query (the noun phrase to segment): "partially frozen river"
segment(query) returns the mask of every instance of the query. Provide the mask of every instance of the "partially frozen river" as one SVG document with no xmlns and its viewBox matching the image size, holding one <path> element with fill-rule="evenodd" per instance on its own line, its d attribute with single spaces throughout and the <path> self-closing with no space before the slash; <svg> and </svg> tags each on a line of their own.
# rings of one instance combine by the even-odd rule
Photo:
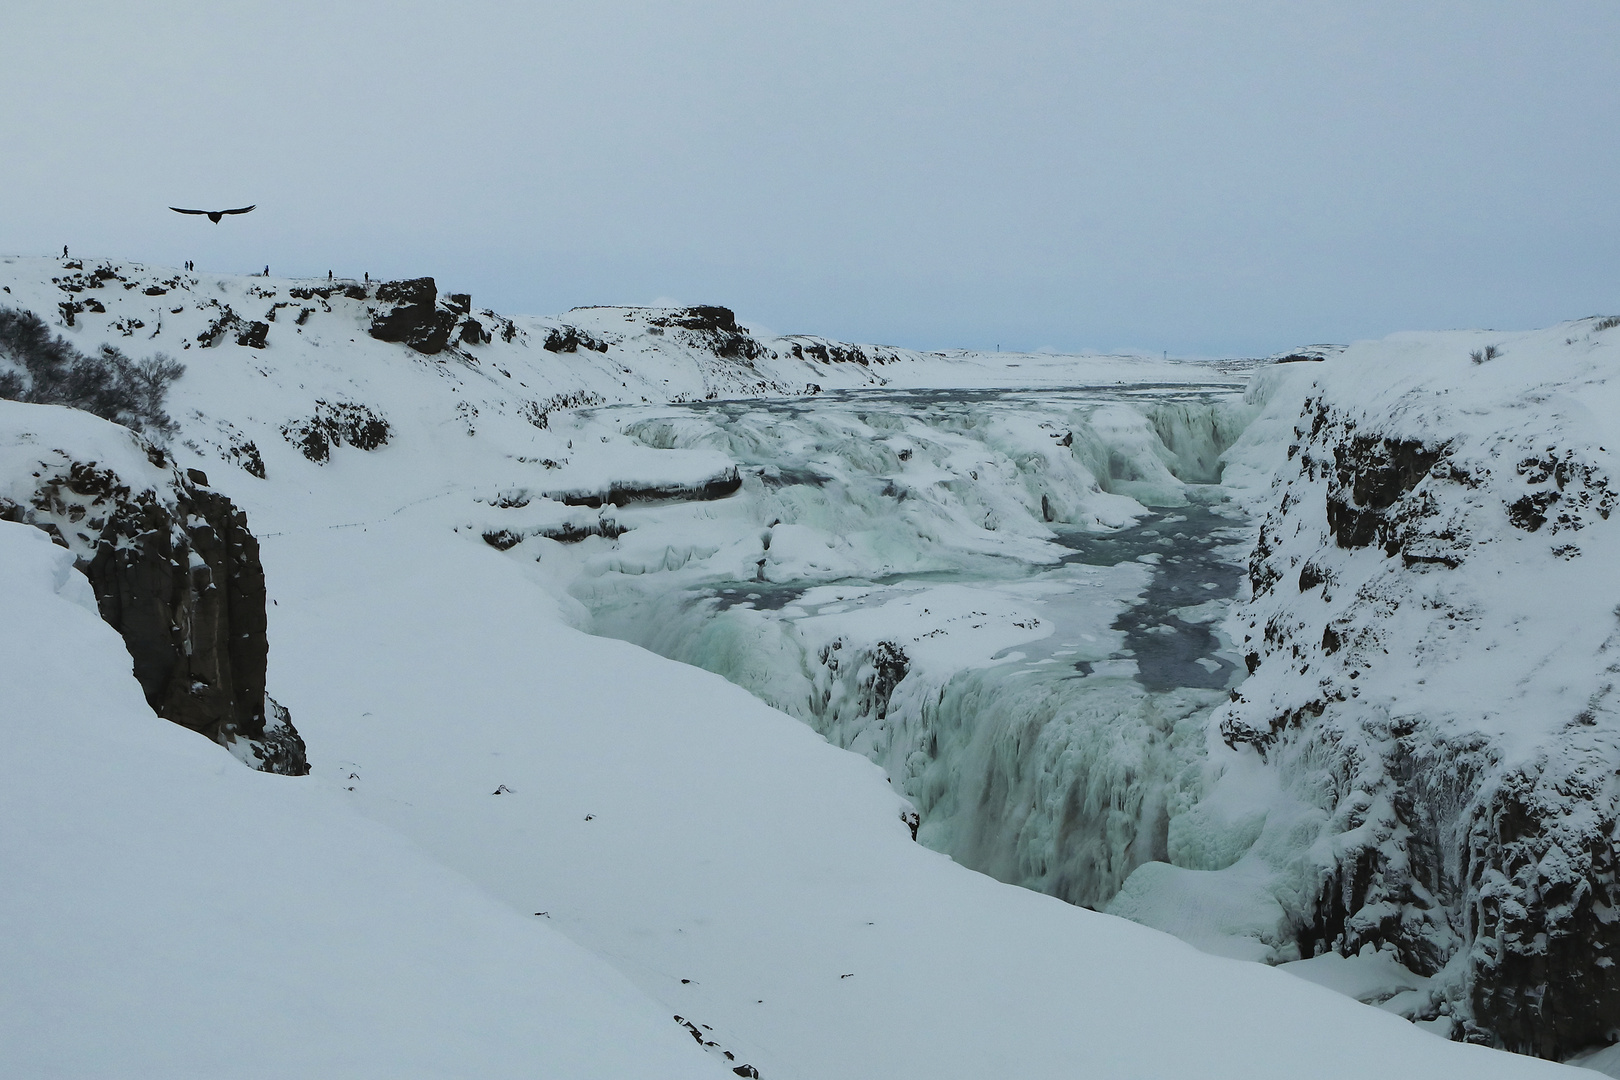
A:
<svg viewBox="0 0 1620 1080">
<path fill-rule="evenodd" d="M 622 537 L 577 545 L 573 593 L 587 609 L 592 629 L 717 672 L 883 767 L 920 813 L 920 841 L 994 876 L 1090 906 L 1104 906 L 1138 864 L 1172 857 L 1174 816 L 1199 795 L 1209 712 L 1241 678 L 1242 663 L 1218 627 L 1240 584 L 1250 529 L 1220 486 L 1221 456 L 1251 416 L 1235 381 L 1007 391 L 867 391 L 796 400 L 602 408 L 576 415 L 574 438 L 719 453 L 737 466 L 742 487 L 725 498 L 640 504 L 602 511 Z"/>
</svg>

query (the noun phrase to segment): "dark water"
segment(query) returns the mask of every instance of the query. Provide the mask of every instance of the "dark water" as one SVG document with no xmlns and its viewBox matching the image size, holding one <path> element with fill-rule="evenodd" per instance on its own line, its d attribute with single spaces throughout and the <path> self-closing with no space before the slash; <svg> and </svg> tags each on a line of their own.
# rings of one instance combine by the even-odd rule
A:
<svg viewBox="0 0 1620 1080">
<path fill-rule="evenodd" d="M 1125 647 L 1118 655 L 1136 660 L 1138 683 L 1155 692 L 1184 687 L 1222 690 L 1233 683 L 1238 667 L 1218 654 L 1223 644 L 1208 624 L 1187 622 L 1176 610 L 1234 597 L 1242 576 L 1242 522 L 1230 514 L 1198 504 L 1179 508 L 1154 511 L 1134 525 L 1105 534 L 1073 533 L 1060 536 L 1058 542 L 1072 551 L 1061 562 L 1105 566 L 1141 561 L 1153 566 L 1148 587 L 1112 624 L 1125 635 Z M 711 604 L 716 613 L 738 606 L 776 612 L 802 598 L 810 589 L 832 585 L 859 587 L 933 581 L 972 582 L 979 579 L 962 572 L 950 571 L 831 581 L 799 582 L 750 582 L 715 587 L 693 594 L 693 603 Z M 1084 675 L 1091 674 L 1092 662 L 1082 661 L 1072 666 Z M 1044 568 L 1031 568 L 1030 573 L 1050 573 Z"/>
<path fill-rule="evenodd" d="M 805 397 L 773 399 L 721 399 L 681 403 L 667 408 L 695 413 L 719 412 L 734 416 L 763 412 L 795 416 L 825 409 L 827 405 L 864 406 L 922 414 L 937 408 L 1016 406 L 1026 401 L 1044 404 L 1072 400 L 1075 405 L 1091 405 L 1107 401 L 1138 401 L 1144 399 L 1167 402 L 1207 400 L 1212 394 L 1230 394 L 1243 388 L 1245 375 L 1234 375 L 1233 380 L 1192 383 L 1132 382 L 1031 389 L 977 388 L 921 389 L 872 388 L 832 390 Z M 618 407 L 606 406 L 581 412 L 607 411 Z M 638 411 L 650 407 L 634 406 Z"/>
<path fill-rule="evenodd" d="M 1063 561 L 1110 567 L 1128 561 L 1149 561 L 1154 568 L 1148 589 L 1112 625 L 1126 635 L 1125 653 L 1138 663 L 1137 681 L 1152 691 L 1162 691 L 1184 686 L 1219 690 L 1231 684 L 1237 666 L 1216 654 L 1222 643 L 1207 625 L 1188 623 L 1173 611 L 1234 596 L 1242 576 L 1241 553 L 1232 547 L 1242 536 L 1240 521 L 1205 506 L 1191 505 L 1152 513 L 1134 525 L 1108 534 L 1067 534 L 1058 541 L 1074 551 Z M 1075 666 L 1089 675 L 1088 663 Z M 1217 666 L 1213 668 L 1197 662 L 1201 659 Z"/>
</svg>

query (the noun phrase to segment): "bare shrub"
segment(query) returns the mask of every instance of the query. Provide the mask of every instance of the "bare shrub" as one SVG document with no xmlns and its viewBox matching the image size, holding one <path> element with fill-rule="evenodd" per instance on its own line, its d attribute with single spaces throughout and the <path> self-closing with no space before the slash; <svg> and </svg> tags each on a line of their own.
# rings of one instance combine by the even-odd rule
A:
<svg viewBox="0 0 1620 1080">
<path fill-rule="evenodd" d="M 104 345 L 95 356 L 87 356 L 60 336 L 52 334 L 43 320 L 32 312 L 0 308 L 0 397 L 33 403 L 56 404 L 79 409 L 138 430 L 171 435 L 176 427 L 163 408 L 169 386 L 185 371 L 184 365 L 160 353 L 138 362 L 111 345 Z"/>
</svg>

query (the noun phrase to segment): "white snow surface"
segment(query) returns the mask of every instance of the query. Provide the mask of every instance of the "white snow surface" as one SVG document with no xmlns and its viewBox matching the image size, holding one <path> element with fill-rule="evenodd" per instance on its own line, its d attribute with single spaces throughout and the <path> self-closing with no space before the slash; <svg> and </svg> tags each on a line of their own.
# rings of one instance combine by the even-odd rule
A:
<svg viewBox="0 0 1620 1080">
<path fill-rule="evenodd" d="M 153 715 L 134 679 L 122 639 L 98 617 L 94 597 L 70 555 L 33 527 L 0 521 L 0 682 L 4 703 L 0 742 L 0 923 L 0 1073 L 16 1077 L 600 1077 L 721 1075 L 659 1007 L 599 958 L 544 923 L 524 917 L 405 838 L 352 812 L 335 785 L 254 773 L 221 748 Z"/>
<path fill-rule="evenodd" d="M 256 319 L 296 283 L 119 265 L 141 288 L 102 285 L 105 314 L 79 314 L 67 335 L 84 349 L 108 340 L 136 356 L 160 347 L 189 365 L 168 403 L 181 429 L 170 449 L 245 508 L 260 540 L 271 597 L 269 685 L 308 743 L 313 775 L 296 779 L 253 773 L 198 736 L 158 721 L 144 705 L 117 636 L 97 620 L 65 554 L 32 529 L 0 523 L 4 648 L 4 971 L 0 1063 L 15 1075 L 721 1076 L 745 1061 L 766 1077 L 1509 1077 L 1553 1074 L 1560 1066 L 1440 1040 L 1393 1016 L 1264 966 L 1207 955 L 1161 932 L 991 880 L 913 842 L 884 771 L 716 676 L 574 628 L 590 618 L 569 590 L 590 558 L 675 568 L 727 542 L 704 534 L 709 504 L 683 504 L 686 535 L 586 539 L 572 555 L 540 536 L 502 555 L 481 537 L 499 505 L 561 521 L 544 495 L 566 471 L 637 482 L 647 442 L 559 412 L 567 402 L 660 401 L 873 383 L 875 376 L 927 386 L 1231 381 L 1222 369 L 1118 359 L 1038 359 L 912 355 L 879 365 L 780 364 L 769 376 L 645 331 L 635 312 L 569 313 L 572 325 L 625 337 L 605 352 L 549 353 L 534 339 L 559 321 L 513 319 L 514 338 L 429 357 L 369 339 L 361 301 L 333 300 L 299 328 L 283 308 L 263 348 L 194 344 L 217 299 Z M 281 431 L 315 414 L 318 401 L 361 404 L 389 421 L 390 441 L 372 452 L 339 445 L 322 465 L 304 458 Z M 9 469 L 24 444 L 122 463 L 84 421 L 41 406 L 0 411 Z M 56 311 L 60 261 L 0 260 L 5 302 Z M 666 448 L 657 476 L 702 478 L 716 447 Z M 1022 526 L 990 543 L 1040 559 L 1041 529 Z M 262 452 L 265 480 L 238 469 L 246 442 Z M 706 1058 L 672 1015 L 691 1021 L 712 1045 Z M 1132 520 L 1117 493 L 1086 503 Z"/>
</svg>

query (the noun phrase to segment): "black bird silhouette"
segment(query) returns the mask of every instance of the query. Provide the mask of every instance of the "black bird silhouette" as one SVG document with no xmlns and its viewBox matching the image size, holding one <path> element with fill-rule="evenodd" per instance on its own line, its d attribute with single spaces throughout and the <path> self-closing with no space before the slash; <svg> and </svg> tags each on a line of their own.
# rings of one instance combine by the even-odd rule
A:
<svg viewBox="0 0 1620 1080">
<path fill-rule="evenodd" d="M 224 215 L 236 215 L 248 213 L 256 208 L 256 204 L 241 208 L 213 211 L 190 209 L 184 209 L 170 206 L 170 209 L 178 213 L 192 215 L 206 215 L 214 223 L 218 224 Z"/>
</svg>

